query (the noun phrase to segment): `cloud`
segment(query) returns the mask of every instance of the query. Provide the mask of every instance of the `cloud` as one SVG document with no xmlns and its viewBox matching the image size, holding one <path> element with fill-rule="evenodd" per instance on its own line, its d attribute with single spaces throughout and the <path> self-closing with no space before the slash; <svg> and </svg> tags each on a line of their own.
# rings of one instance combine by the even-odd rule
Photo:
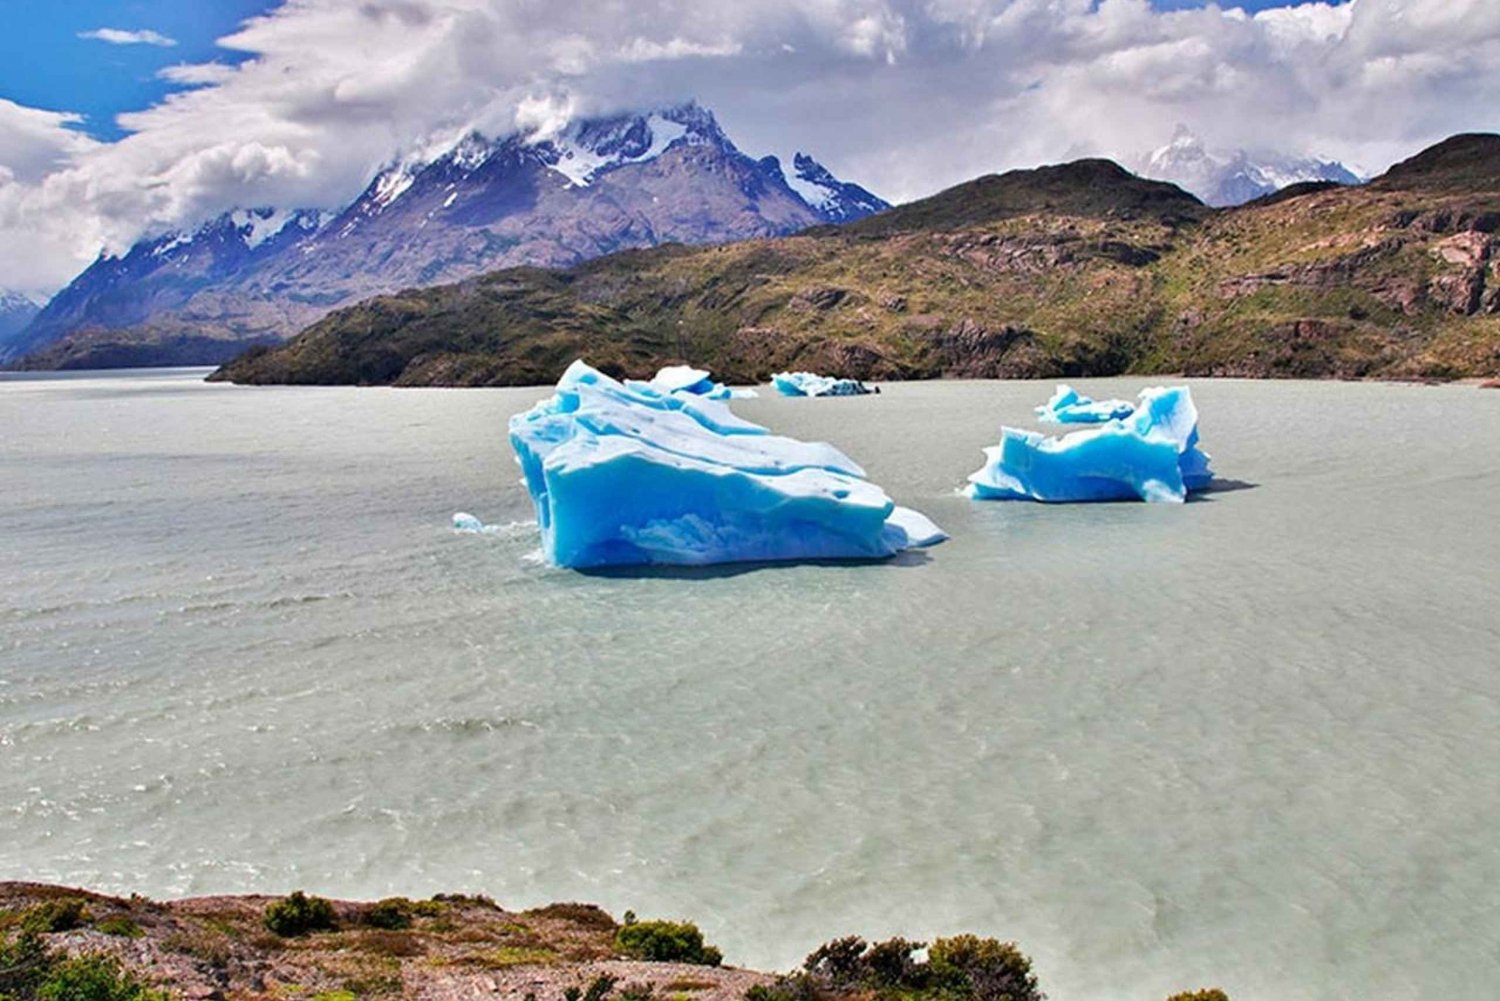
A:
<svg viewBox="0 0 1500 1001">
<path fill-rule="evenodd" d="M 126 30 L 106 27 L 79 33 L 78 38 L 102 41 L 114 45 L 147 45 L 165 47 L 172 47 L 178 44 L 176 40 L 150 29 L 136 30 Z"/>
<path fill-rule="evenodd" d="M 809 150 L 838 172 L 894 200 L 914 198 L 981 173 L 1091 154 L 1125 156 L 1165 142 L 1177 122 L 1187 123 L 1212 146 L 1263 148 L 1334 157 L 1376 169 L 1452 132 L 1500 127 L 1500 4 L 1490 0 L 1356 0 L 1342 4 L 1315 2 L 1253 14 L 1214 5 L 1167 10 L 1142 0 L 747 0 L 734 4 L 657 0 L 611 4 L 574 0 L 289 0 L 219 42 L 247 57 L 240 64 L 180 64 L 160 73 L 181 88 L 156 106 L 120 117 L 128 136 L 110 145 L 82 141 L 55 112 L 36 112 L 32 139 L 0 147 L 0 275 L 32 273 L 35 292 L 65 281 L 101 249 L 120 250 L 144 233 L 197 222 L 231 207 L 253 205 L 335 207 L 354 197 L 382 163 L 441 147 L 467 131 L 556 130 L 574 116 L 696 97 L 716 111 L 729 134 L 751 155 Z"/>
</svg>

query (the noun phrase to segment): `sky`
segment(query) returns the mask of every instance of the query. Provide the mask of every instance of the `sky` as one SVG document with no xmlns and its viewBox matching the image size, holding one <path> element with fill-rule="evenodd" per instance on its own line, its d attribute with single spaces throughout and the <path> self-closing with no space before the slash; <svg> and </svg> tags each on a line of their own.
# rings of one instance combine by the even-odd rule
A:
<svg viewBox="0 0 1500 1001">
<path fill-rule="evenodd" d="M 44 297 L 102 253 L 120 253 L 141 236 L 192 226 L 234 207 L 259 206 L 337 208 L 353 199 L 385 162 L 438 151 L 467 132 L 550 134 L 580 116 L 697 99 L 714 111 L 735 143 L 754 156 L 807 150 L 837 173 L 897 202 L 918 197 L 983 173 L 1091 155 L 1130 157 L 1165 143 L 1181 122 L 1212 147 L 1326 156 L 1372 172 L 1456 131 L 1500 130 L 1500 0 L 1253 0 L 1218 4 L 1197 0 L 492 0 L 0 0 L 0 286 Z"/>
</svg>

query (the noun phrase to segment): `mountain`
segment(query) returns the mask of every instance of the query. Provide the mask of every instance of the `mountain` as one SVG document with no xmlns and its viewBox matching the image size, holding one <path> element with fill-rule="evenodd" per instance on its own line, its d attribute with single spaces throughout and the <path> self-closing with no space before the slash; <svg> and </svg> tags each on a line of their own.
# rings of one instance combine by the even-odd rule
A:
<svg viewBox="0 0 1500 1001">
<path fill-rule="evenodd" d="M 1212 209 L 1174 185 L 1141 179 L 1108 161 L 1091 160 L 977 179 L 926 199 L 854 223 L 708 249 L 668 247 L 610 255 L 563 270 L 504 269 L 455 284 L 380 296 L 332 313 L 283 346 L 252 351 L 216 372 L 213 378 L 245 383 L 392 383 L 400 385 L 507 385 L 549 383 L 579 355 L 614 375 L 645 377 L 662 364 L 690 362 L 727 381 L 760 381 L 776 370 L 805 369 L 867 379 L 962 377 L 1052 378 L 1152 373 L 1253 377 L 1438 378 L 1500 375 L 1500 135 L 1457 136 L 1360 187 L 1307 185 L 1231 209 Z"/>
<path fill-rule="evenodd" d="M 39 311 L 40 307 L 28 297 L 8 290 L 0 289 L 0 351 L 8 340 L 17 334 L 29 324 Z"/>
<path fill-rule="evenodd" d="M 458 280 L 501 266 L 566 267 L 617 250 L 669 243 L 708 244 L 791 233 L 815 225 L 857 218 L 889 207 L 865 189 L 839 180 L 805 153 L 795 156 L 790 174 L 776 157 L 753 159 L 736 148 L 709 110 L 692 103 L 653 111 L 578 122 L 547 140 L 514 134 L 492 140 L 472 133 L 435 158 L 394 163 L 379 173 L 356 200 L 335 214 L 262 208 L 226 214 L 189 233 L 173 233 L 140 242 L 121 257 L 103 256 L 54 298 L 0 361 L 28 354 L 27 367 L 92 367 L 100 364 L 220 362 L 252 344 L 279 342 L 337 306 L 383 292 Z"/>
<path fill-rule="evenodd" d="M 1218 207 L 1240 205 L 1298 183 L 1321 180 L 1350 186 L 1360 183 L 1362 178 L 1338 162 L 1273 154 L 1254 155 L 1242 149 L 1227 153 L 1209 151 L 1197 136 L 1185 126 L 1179 125 L 1172 139 L 1167 145 L 1136 159 L 1133 165 L 1139 175 L 1173 182 L 1196 195 L 1209 205 Z"/>
</svg>

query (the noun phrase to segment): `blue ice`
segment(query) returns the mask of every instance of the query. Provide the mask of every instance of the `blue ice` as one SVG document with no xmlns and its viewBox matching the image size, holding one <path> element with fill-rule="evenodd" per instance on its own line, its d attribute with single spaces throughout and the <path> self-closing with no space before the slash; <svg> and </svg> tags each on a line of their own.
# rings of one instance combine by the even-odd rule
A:
<svg viewBox="0 0 1500 1001">
<path fill-rule="evenodd" d="M 1070 502 L 1139 499 L 1151 502 L 1183 503 L 1189 493 L 1207 488 L 1212 478 L 1208 456 L 1198 448 L 1198 413 L 1187 388 L 1154 388 L 1141 391 L 1135 411 L 1126 418 L 1056 438 L 1003 426 L 1000 445 L 985 449 L 986 465 L 969 477 L 968 495 L 975 499 L 1029 499 L 1048 502 Z"/>
<path fill-rule="evenodd" d="M 646 385 L 662 393 L 680 393 L 705 397 L 716 400 L 756 398 L 759 394 L 752 388 L 732 388 L 713 380 L 709 371 L 683 365 L 663 367 Z"/>
<path fill-rule="evenodd" d="M 1096 401 L 1080 394 L 1068 385 L 1060 384 L 1046 404 L 1035 408 L 1038 418 L 1044 423 L 1077 424 L 1101 423 L 1130 416 L 1135 411 L 1135 405 L 1125 400 L 1112 400 Z"/>
<path fill-rule="evenodd" d="M 802 371 L 775 373 L 772 378 L 773 385 L 781 395 L 793 397 L 806 396 L 818 397 L 867 395 L 873 392 L 872 388 L 858 380 L 831 377 Z"/>
<path fill-rule="evenodd" d="M 834 446 L 780 437 L 731 413 L 727 403 L 677 391 L 664 392 L 645 382 L 621 383 L 576 360 L 560 378 L 554 395 L 509 420 L 510 438 L 536 509 L 547 560 L 561 567 L 655 564 L 700 565 L 724 562 L 888 557 L 903 550 L 941 542 L 947 536 L 922 514 L 896 505 L 857 465 Z"/>
</svg>

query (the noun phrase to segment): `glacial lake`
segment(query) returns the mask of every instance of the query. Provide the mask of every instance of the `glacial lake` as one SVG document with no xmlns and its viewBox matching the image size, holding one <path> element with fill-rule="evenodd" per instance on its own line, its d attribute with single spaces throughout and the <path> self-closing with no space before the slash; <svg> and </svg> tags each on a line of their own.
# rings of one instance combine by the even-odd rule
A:
<svg viewBox="0 0 1500 1001">
<path fill-rule="evenodd" d="M 1465 387 L 1190 381 L 1217 472 L 1240 486 L 1183 506 L 976 504 L 954 494 L 1003 423 L 1027 425 L 1050 382 L 899 383 L 864 399 L 743 401 L 734 409 L 785 434 L 837 443 L 895 498 L 932 516 L 953 538 L 922 556 L 879 565 L 804 565 L 687 575 L 588 576 L 539 565 L 535 525 L 506 441 L 505 422 L 546 390 L 250 389 L 202 384 L 200 371 L 0 378 L 0 876 L 162 896 L 303 888 L 346 897 L 483 891 L 511 908 L 572 899 L 698 922 L 735 964 L 788 969 L 818 943 L 845 933 L 922 938 L 965 930 L 1019 940 L 1054 1001 L 1159 999 L 1176 990 L 1219 984 L 1237 1001 L 1495 997 L 1500 964 L 1500 392 Z M 491 535 L 455 535 L 448 520 L 459 509 L 513 528 Z M 1130 395 L 1154 379 L 1082 380 L 1094 395 Z"/>
</svg>

